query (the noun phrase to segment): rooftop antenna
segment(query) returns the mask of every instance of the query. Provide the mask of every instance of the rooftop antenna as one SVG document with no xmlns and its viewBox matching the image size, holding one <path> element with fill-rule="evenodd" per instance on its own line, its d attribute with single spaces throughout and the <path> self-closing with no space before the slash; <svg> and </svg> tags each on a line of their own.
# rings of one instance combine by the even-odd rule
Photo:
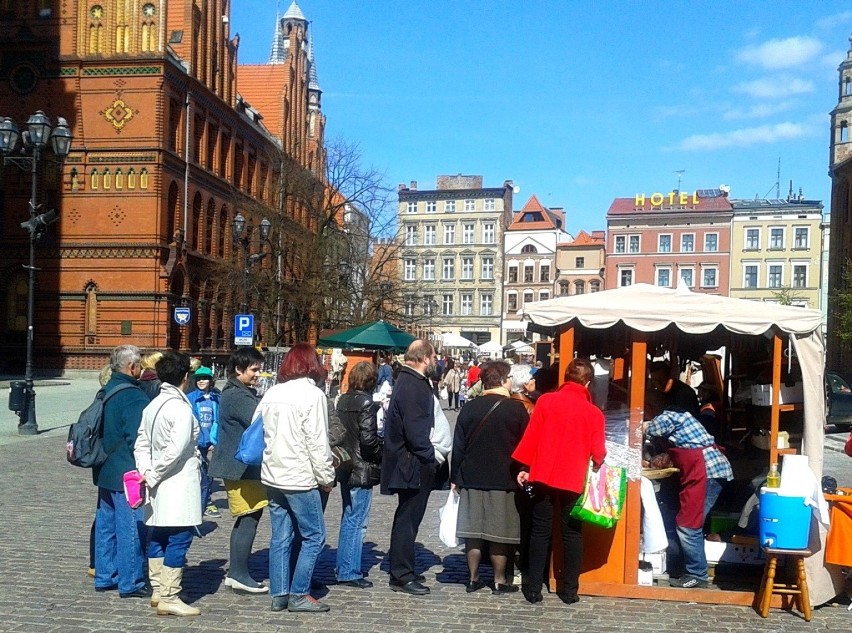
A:
<svg viewBox="0 0 852 633">
<path fill-rule="evenodd" d="M 674 173 L 676 173 L 678 177 L 677 182 L 677 191 L 680 192 L 681 186 L 682 175 L 684 174 L 686 170 L 681 169 L 679 170 L 675 170 Z"/>
<path fill-rule="evenodd" d="M 780 181 L 781 161 L 781 157 L 779 156 L 778 160 L 776 176 L 776 180 L 774 184 L 767 193 L 764 197 L 765 199 L 775 188 L 775 199 L 780 199 Z"/>
</svg>

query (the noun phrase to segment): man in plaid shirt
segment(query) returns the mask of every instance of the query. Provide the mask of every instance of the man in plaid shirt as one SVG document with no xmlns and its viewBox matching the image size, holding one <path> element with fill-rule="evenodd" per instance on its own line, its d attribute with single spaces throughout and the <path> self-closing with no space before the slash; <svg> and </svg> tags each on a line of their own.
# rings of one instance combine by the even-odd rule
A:
<svg viewBox="0 0 852 633">
<path fill-rule="evenodd" d="M 729 462 L 716 445 L 714 439 L 691 413 L 668 408 L 643 425 L 646 436 L 666 439 L 671 445 L 669 452 L 673 462 L 680 470 L 681 485 L 680 500 L 681 509 L 676 518 L 677 533 L 683 555 L 686 574 L 679 578 L 670 580 L 671 586 L 689 588 L 704 588 L 709 582 L 704 546 L 703 524 L 719 495 L 725 482 L 733 479 L 733 473 Z"/>
</svg>

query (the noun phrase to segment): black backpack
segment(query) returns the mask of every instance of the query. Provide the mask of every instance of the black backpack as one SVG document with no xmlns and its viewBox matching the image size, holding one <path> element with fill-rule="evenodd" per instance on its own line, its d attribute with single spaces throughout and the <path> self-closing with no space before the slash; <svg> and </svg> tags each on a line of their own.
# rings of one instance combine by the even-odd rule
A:
<svg viewBox="0 0 852 633">
<path fill-rule="evenodd" d="M 70 464 L 83 468 L 92 468 L 102 465 L 108 457 L 108 453 L 103 446 L 103 425 L 104 407 L 107 400 L 120 391 L 134 387 L 134 385 L 124 384 L 116 387 L 108 393 L 103 388 L 98 391 L 93 402 L 80 414 L 78 421 L 70 426 L 66 447 L 67 459 Z"/>
</svg>

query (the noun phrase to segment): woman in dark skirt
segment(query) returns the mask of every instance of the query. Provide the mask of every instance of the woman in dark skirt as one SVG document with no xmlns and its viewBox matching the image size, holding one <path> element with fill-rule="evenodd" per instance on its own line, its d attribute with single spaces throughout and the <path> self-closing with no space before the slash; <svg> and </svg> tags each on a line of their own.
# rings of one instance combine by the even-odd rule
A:
<svg viewBox="0 0 852 633">
<path fill-rule="evenodd" d="M 456 536 L 464 539 L 470 579 L 466 587 L 468 593 L 484 588 L 487 584 L 479 578 L 479 567 L 482 555 L 483 541 L 487 541 L 494 574 L 493 594 L 500 595 L 517 591 L 517 586 L 512 585 L 507 577 L 507 560 L 520 540 L 520 522 L 515 505 L 515 475 L 511 455 L 523 434 L 530 417 L 521 403 L 510 399 L 509 365 L 501 360 L 482 364 L 480 377 L 484 390 L 481 396 L 465 404 L 458 417 L 454 436 L 451 475 L 452 487 L 460 493 L 460 501 Z"/>
</svg>

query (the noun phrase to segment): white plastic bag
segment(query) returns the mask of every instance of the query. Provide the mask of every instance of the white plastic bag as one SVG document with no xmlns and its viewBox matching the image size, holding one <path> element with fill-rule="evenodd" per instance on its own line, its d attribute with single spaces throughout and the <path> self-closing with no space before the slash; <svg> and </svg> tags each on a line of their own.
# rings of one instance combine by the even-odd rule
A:
<svg viewBox="0 0 852 633">
<path fill-rule="evenodd" d="M 448 390 L 446 386 L 442 386 L 440 390 L 439 395 L 440 399 L 445 400 L 449 399 L 449 395 Z"/>
<path fill-rule="evenodd" d="M 459 542 L 456 536 L 456 530 L 460 497 L 456 491 L 450 490 L 446 503 L 439 511 L 440 522 L 439 525 L 439 537 L 442 543 L 448 547 L 457 547 Z"/>
</svg>

